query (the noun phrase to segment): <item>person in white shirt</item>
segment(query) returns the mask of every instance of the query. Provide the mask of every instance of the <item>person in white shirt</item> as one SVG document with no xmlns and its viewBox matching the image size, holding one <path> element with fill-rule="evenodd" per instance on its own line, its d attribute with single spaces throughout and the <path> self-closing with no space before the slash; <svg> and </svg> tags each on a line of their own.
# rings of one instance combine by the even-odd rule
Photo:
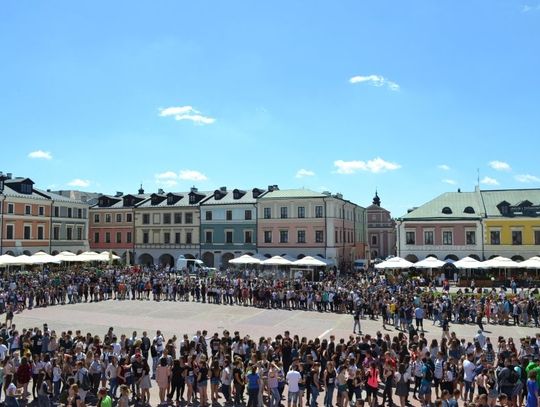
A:
<svg viewBox="0 0 540 407">
<path fill-rule="evenodd" d="M 291 407 L 291 402 L 294 407 L 298 407 L 299 385 L 299 381 L 301 380 L 301 376 L 299 372 L 295 370 L 295 366 L 291 366 L 290 371 L 286 374 L 286 379 L 288 386 L 288 396 L 287 407 Z"/>
<path fill-rule="evenodd" d="M 476 366 L 471 360 L 473 355 L 467 355 L 467 358 L 464 360 L 463 365 L 464 379 L 465 387 L 464 400 L 467 400 L 467 395 L 469 395 L 469 401 L 472 402 L 473 395 L 474 389 L 474 373 Z"/>
</svg>

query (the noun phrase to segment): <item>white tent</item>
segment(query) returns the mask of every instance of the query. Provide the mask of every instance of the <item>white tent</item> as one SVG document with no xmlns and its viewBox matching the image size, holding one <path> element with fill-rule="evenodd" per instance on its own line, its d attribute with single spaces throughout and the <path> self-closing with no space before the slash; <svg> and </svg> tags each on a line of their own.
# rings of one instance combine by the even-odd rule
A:
<svg viewBox="0 0 540 407">
<path fill-rule="evenodd" d="M 112 251 L 104 251 L 98 254 L 99 258 L 99 260 L 97 261 L 106 262 L 120 259 L 120 256 L 118 256 L 112 253 Z"/>
<path fill-rule="evenodd" d="M 482 268 L 499 268 L 503 269 L 514 268 L 518 268 L 520 267 L 519 263 L 516 262 L 508 258 L 503 257 L 499 256 L 489 260 L 482 262 Z"/>
<path fill-rule="evenodd" d="M 310 256 L 307 256 L 293 262 L 292 261 L 292 265 L 297 266 L 298 266 L 319 267 L 328 265 L 323 261 Z"/>
<path fill-rule="evenodd" d="M 62 262 L 80 262 L 84 260 L 79 259 L 77 255 L 71 252 L 67 251 L 62 251 L 54 257 L 61 261 Z"/>
<path fill-rule="evenodd" d="M 474 258 L 470 257 L 467 256 L 453 263 L 454 266 L 459 269 L 473 269 L 482 268 L 482 262 L 479 261 Z"/>
<path fill-rule="evenodd" d="M 6 262 L 3 264 L 8 265 L 29 265 L 34 264 L 30 256 L 25 255 L 21 255 L 12 258 L 9 263 Z"/>
<path fill-rule="evenodd" d="M 521 268 L 534 269 L 540 269 L 540 257 L 536 256 L 530 258 L 529 259 L 519 263 L 519 267 Z"/>
<path fill-rule="evenodd" d="M 284 255 L 280 257 L 282 257 L 282 258 L 291 262 L 292 263 L 296 261 L 298 259 L 289 255 Z"/>
<path fill-rule="evenodd" d="M 272 258 L 262 261 L 261 264 L 266 265 L 279 266 L 283 266 L 290 265 L 293 263 L 292 262 L 280 256 L 273 256 Z"/>
<path fill-rule="evenodd" d="M 389 259 L 376 265 L 375 268 L 380 269 L 407 269 L 413 266 L 413 263 L 410 262 L 402 258 L 398 257 L 393 257 Z"/>
<path fill-rule="evenodd" d="M 31 258 L 32 264 L 43 264 L 52 263 L 59 264 L 60 260 L 53 256 L 41 251 L 36 253 L 29 257 Z"/>
<path fill-rule="evenodd" d="M 332 266 L 334 265 L 334 261 L 331 259 L 327 259 L 319 255 L 317 255 L 313 257 L 326 263 L 327 266 Z"/>
<path fill-rule="evenodd" d="M 15 264 L 14 261 L 14 260 L 16 257 L 6 254 L 2 255 L 0 255 L 0 266 L 5 266 Z"/>
<path fill-rule="evenodd" d="M 240 257 L 229 260 L 229 264 L 236 264 L 240 265 L 251 264 L 260 264 L 261 260 L 255 258 L 249 255 L 246 254 L 241 256 Z"/>
<path fill-rule="evenodd" d="M 431 256 L 424 259 L 413 264 L 413 267 L 418 268 L 430 269 L 435 268 L 439 268 L 445 265 L 446 263 L 445 261 L 439 260 L 436 258 Z"/>
</svg>

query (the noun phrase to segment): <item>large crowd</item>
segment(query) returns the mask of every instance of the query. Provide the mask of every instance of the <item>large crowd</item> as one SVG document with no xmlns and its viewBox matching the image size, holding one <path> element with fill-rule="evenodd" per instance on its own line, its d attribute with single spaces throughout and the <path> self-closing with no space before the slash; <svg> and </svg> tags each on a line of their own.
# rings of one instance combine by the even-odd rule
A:
<svg viewBox="0 0 540 407">
<path fill-rule="evenodd" d="M 463 402 L 479 407 L 500 405 L 536 407 L 540 380 L 540 337 L 490 339 L 483 333 L 483 324 L 514 324 L 538 326 L 538 304 L 535 290 L 518 289 L 514 284 L 510 290 L 494 289 L 475 295 L 434 290 L 430 282 L 419 279 L 388 278 L 373 271 L 340 280 L 331 275 L 321 281 L 266 279 L 247 273 L 241 276 L 227 275 L 200 278 L 184 273 L 167 273 L 162 270 L 109 268 L 105 270 L 87 269 L 4 274 L 0 280 L 0 311 L 5 312 L 6 320 L 0 328 L 0 389 L 4 390 L 3 403 L 14 406 L 32 397 L 40 407 L 55 403 L 79 407 L 95 401 L 101 406 L 176 404 L 198 405 L 221 404 L 254 407 L 265 405 L 294 407 L 323 405 L 327 407 L 372 406 L 398 403 L 402 407 L 414 399 L 424 406 L 454 407 Z M 205 331 L 167 338 L 160 332 L 117 336 L 112 326 L 103 336 L 75 331 L 57 332 L 48 326 L 19 329 L 13 318 L 27 308 L 107 300 L 131 301 L 195 301 L 231 306 L 249 306 L 353 314 L 353 334 L 346 338 L 308 338 L 286 332 L 274 337 L 253 338 L 240 332 L 209 333 Z M 396 335 L 362 332 L 362 318 L 380 319 L 384 327 L 388 325 L 397 328 Z M 449 324 L 474 323 L 479 325 L 478 334 L 470 342 L 450 331 Z M 424 334 L 425 319 L 442 327 L 442 339 L 428 341 Z M 159 400 L 150 400 L 151 386 L 159 388 Z"/>
</svg>

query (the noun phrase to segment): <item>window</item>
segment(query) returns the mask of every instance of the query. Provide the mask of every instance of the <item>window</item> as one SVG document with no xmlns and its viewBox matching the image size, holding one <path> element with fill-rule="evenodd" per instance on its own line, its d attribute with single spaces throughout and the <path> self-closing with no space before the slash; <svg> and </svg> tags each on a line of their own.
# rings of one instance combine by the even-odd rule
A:
<svg viewBox="0 0 540 407">
<path fill-rule="evenodd" d="M 112 219 L 111 214 L 105 214 L 105 222 L 107 223 L 111 223 Z"/>
<path fill-rule="evenodd" d="M 181 224 L 182 222 L 182 213 L 174 213 L 174 223 L 177 224 Z"/>
<path fill-rule="evenodd" d="M 206 211 L 205 214 L 205 220 L 210 221 L 212 220 L 212 211 Z"/>
<path fill-rule="evenodd" d="M 72 209 L 73 208 L 67 208 L 67 216 L 68 218 L 72 218 L 72 212 L 73 214 Z"/>
<path fill-rule="evenodd" d="M 280 210 L 280 216 L 283 220 L 284 219 L 288 218 L 288 208 L 286 207 L 281 207 Z"/>
<path fill-rule="evenodd" d="M 105 235 L 105 243 L 110 243 L 111 241 L 110 232 L 106 232 Z"/>
<path fill-rule="evenodd" d="M 77 217 L 80 219 L 84 218 L 83 217 L 83 210 L 80 208 L 78 208 L 77 211 Z"/>
<path fill-rule="evenodd" d="M 126 237 L 126 243 L 132 243 L 132 232 L 127 232 Z"/>
<path fill-rule="evenodd" d="M 66 239 L 69 240 L 73 240 L 73 228 L 71 227 L 67 227 L 66 230 Z"/>
<path fill-rule="evenodd" d="M 185 223 L 188 224 L 192 224 L 193 222 L 193 213 L 189 212 L 185 214 Z"/>
<path fill-rule="evenodd" d="M 244 243 L 250 244 L 253 243 L 252 238 L 252 231 L 248 230 L 244 231 Z"/>
<path fill-rule="evenodd" d="M 12 203 L 8 203 L 7 209 L 7 213 L 9 214 L 13 214 L 14 212 L 14 204 Z"/>
<path fill-rule="evenodd" d="M 122 221 L 122 215 L 121 213 L 117 213 L 116 216 L 116 221 L 117 223 L 121 223 Z"/>
<path fill-rule="evenodd" d="M 116 243 L 121 243 L 122 239 L 121 236 L 121 232 L 116 232 Z"/>
<path fill-rule="evenodd" d="M 180 232 L 176 232 L 175 235 L 175 244 L 179 245 L 181 240 L 181 234 Z"/>
<path fill-rule="evenodd" d="M 14 238 L 14 225 L 8 224 L 6 227 L 6 239 L 9 240 L 13 240 Z"/>
<path fill-rule="evenodd" d="M 500 245 L 500 231 L 490 231 L 490 241 L 492 245 Z"/>
<path fill-rule="evenodd" d="M 39 240 L 43 240 L 44 238 L 44 226 L 39 225 L 37 229 L 37 239 Z"/>
<path fill-rule="evenodd" d="M 415 243 L 415 232 L 411 231 L 406 231 L 406 237 L 405 235 L 406 240 L 406 244 L 410 245 L 414 245 Z"/>
<path fill-rule="evenodd" d="M 205 234 L 205 242 L 208 243 L 212 243 L 213 239 L 213 235 L 212 231 L 206 231 Z"/>
<path fill-rule="evenodd" d="M 474 208 L 470 207 L 472 206 L 467 206 L 464 210 L 463 212 L 469 214 L 474 214 L 475 212 Z"/>
<path fill-rule="evenodd" d="M 99 232 L 95 232 L 94 235 L 94 243 L 99 243 L 100 239 L 100 235 Z"/>
<path fill-rule="evenodd" d="M 232 210 L 227 210 L 226 213 L 226 220 L 228 221 L 232 220 Z"/>
<path fill-rule="evenodd" d="M 54 217 L 59 217 L 60 215 L 59 207 L 54 207 Z"/>
<path fill-rule="evenodd" d="M 21 185 L 21 192 L 24 194 L 31 194 L 32 192 L 32 185 L 27 183 Z"/>
<path fill-rule="evenodd" d="M 231 231 L 226 231 L 226 243 L 233 243 L 233 232 Z"/>
<path fill-rule="evenodd" d="M 534 233 L 534 244 L 536 245 L 540 245 L 540 230 L 535 230 Z"/>
<path fill-rule="evenodd" d="M 146 213 L 144 215 L 143 213 L 142 223 L 145 224 L 150 224 L 150 215 Z"/>
<path fill-rule="evenodd" d="M 281 230 L 280 233 L 280 243 L 288 243 L 288 231 L 286 230 Z"/>
<path fill-rule="evenodd" d="M 94 213 L 94 223 L 100 223 L 100 215 L 96 213 L 95 215 Z"/>
<path fill-rule="evenodd" d="M 27 215 L 31 215 L 31 206 L 29 205 L 25 205 L 25 214 Z"/>
<path fill-rule="evenodd" d="M 25 240 L 30 240 L 31 238 L 31 226 L 25 225 L 23 231 L 24 229 L 24 235 L 23 235 Z"/>
<path fill-rule="evenodd" d="M 171 240 L 171 236 L 170 232 L 164 232 L 164 243 L 166 244 L 170 244 Z"/>
<path fill-rule="evenodd" d="M 39 216 L 44 216 L 44 211 L 45 213 L 44 209 L 46 209 L 42 206 L 39 206 L 38 211 Z"/>
<path fill-rule="evenodd" d="M 79 227 L 77 229 L 77 240 L 83 240 L 83 228 Z"/>
<path fill-rule="evenodd" d="M 298 207 L 298 218 L 305 218 L 305 207 L 301 206 L 302 207 Z"/>
<path fill-rule="evenodd" d="M 452 209 L 449 207 L 444 207 L 441 212 L 444 214 L 452 214 Z"/>
<path fill-rule="evenodd" d="M 186 244 L 192 244 L 192 232 L 186 232 Z"/>
<path fill-rule="evenodd" d="M 424 245 L 433 245 L 434 243 L 434 232 L 432 231 L 424 231 Z"/>
<path fill-rule="evenodd" d="M 252 211 L 250 210 L 245 210 L 245 220 L 252 220 Z"/>
<path fill-rule="evenodd" d="M 466 231 L 466 244 L 469 245 L 475 245 L 476 243 L 476 232 L 474 231 Z"/>
<path fill-rule="evenodd" d="M 371 238 L 371 244 L 373 245 L 377 245 L 377 237 L 376 235 L 372 235 Z"/>
<path fill-rule="evenodd" d="M 59 240 L 60 238 L 60 227 L 58 226 L 54 226 L 53 229 L 53 240 Z"/>
<path fill-rule="evenodd" d="M 315 231 L 315 239 L 316 243 L 324 243 L 324 231 L 320 230 L 316 230 L 318 231 Z"/>
<path fill-rule="evenodd" d="M 149 232 L 145 231 L 144 233 L 143 231 L 143 244 L 148 244 L 149 242 Z"/>
<path fill-rule="evenodd" d="M 521 245 L 522 243 L 522 232 L 520 231 L 512 231 L 512 245 Z"/>
<path fill-rule="evenodd" d="M 153 224 L 160 224 L 161 220 L 161 215 L 158 213 L 154 213 L 152 218 Z"/>
<path fill-rule="evenodd" d="M 126 221 L 127 223 L 131 223 L 132 221 L 132 213 L 127 213 L 126 216 Z"/>
<path fill-rule="evenodd" d="M 297 242 L 300 243 L 306 243 L 306 234 L 305 230 L 298 230 L 297 233 Z"/>
<path fill-rule="evenodd" d="M 171 224 L 171 215 L 170 213 L 166 213 L 164 214 L 163 215 L 163 223 L 166 224 Z"/>
<path fill-rule="evenodd" d="M 339 238 L 339 234 L 338 230 L 335 230 L 335 243 L 338 243 Z"/>
<path fill-rule="evenodd" d="M 443 241 L 442 240 L 443 245 L 452 245 L 453 238 L 452 231 L 443 231 L 442 235 Z"/>
<path fill-rule="evenodd" d="M 264 219 L 270 219 L 271 217 L 271 208 L 264 208 L 263 212 L 265 213 L 263 215 Z"/>
<path fill-rule="evenodd" d="M 264 243 L 272 243 L 272 231 L 264 231 Z"/>
</svg>

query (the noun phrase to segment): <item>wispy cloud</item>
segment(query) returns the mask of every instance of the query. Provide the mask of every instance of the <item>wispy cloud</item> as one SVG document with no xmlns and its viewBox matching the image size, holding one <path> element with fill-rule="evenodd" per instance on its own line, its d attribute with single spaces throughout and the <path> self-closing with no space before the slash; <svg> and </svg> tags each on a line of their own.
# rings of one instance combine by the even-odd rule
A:
<svg viewBox="0 0 540 407">
<path fill-rule="evenodd" d="M 166 171 L 166 172 L 155 174 L 155 180 L 157 185 L 168 187 L 173 187 L 177 185 L 178 175 L 178 174 L 172 171 Z"/>
<path fill-rule="evenodd" d="M 366 83 L 378 87 L 387 86 L 389 90 L 395 91 L 399 91 L 400 87 L 397 83 L 390 80 L 380 75 L 376 75 L 372 74 L 373 75 L 361 76 L 363 75 L 354 76 L 349 79 L 350 84 Z"/>
<path fill-rule="evenodd" d="M 353 174 L 359 171 L 365 171 L 373 173 L 380 173 L 400 169 L 401 165 L 391 162 L 386 161 L 379 157 L 371 160 L 366 161 L 362 161 L 356 160 L 350 161 L 338 160 L 334 162 L 334 166 L 337 168 L 336 172 L 340 174 Z"/>
<path fill-rule="evenodd" d="M 511 167 L 508 163 L 501 161 L 495 160 L 490 162 L 489 161 L 489 166 L 493 169 L 499 171 L 511 171 Z"/>
<path fill-rule="evenodd" d="M 159 114 L 160 117 L 173 117 L 179 121 L 186 120 L 191 121 L 197 124 L 203 125 L 215 123 L 216 119 L 212 117 L 203 115 L 197 110 L 192 107 L 193 106 L 182 106 L 162 108 L 159 109 L 160 113 Z"/>
<path fill-rule="evenodd" d="M 536 4 L 538 5 L 522 5 L 521 7 L 521 11 L 524 13 L 532 12 L 536 11 L 540 11 L 540 4 Z"/>
<path fill-rule="evenodd" d="M 480 181 L 480 183 L 486 185 L 490 185 L 494 186 L 495 185 L 499 185 L 499 183 L 496 179 L 486 176 Z"/>
<path fill-rule="evenodd" d="M 315 175 L 315 172 L 311 171 L 312 170 L 301 169 L 299 170 L 298 170 L 295 176 L 297 178 L 310 177 Z"/>
<path fill-rule="evenodd" d="M 457 183 L 458 182 L 452 179 L 443 179 L 442 182 L 450 185 L 456 185 Z"/>
<path fill-rule="evenodd" d="M 521 175 L 516 175 L 515 178 L 518 182 L 525 183 L 536 183 L 540 182 L 540 177 L 528 174 L 519 174 Z"/>
<path fill-rule="evenodd" d="M 196 181 L 204 181 L 208 179 L 208 177 L 202 173 L 198 171 L 194 170 L 181 170 L 179 174 L 179 179 L 185 180 Z"/>
<path fill-rule="evenodd" d="M 51 153 L 41 150 L 35 150 L 37 151 L 33 151 L 28 154 L 28 157 L 32 159 L 43 159 L 50 160 L 53 158 Z"/>
<path fill-rule="evenodd" d="M 449 171 L 451 169 L 450 166 L 449 166 L 445 164 L 440 164 L 442 165 L 438 165 L 437 168 L 444 171 Z"/>
<path fill-rule="evenodd" d="M 90 180 L 86 180 L 77 178 L 69 182 L 68 183 L 67 185 L 75 187 L 88 187 L 91 183 L 91 181 Z"/>
</svg>

